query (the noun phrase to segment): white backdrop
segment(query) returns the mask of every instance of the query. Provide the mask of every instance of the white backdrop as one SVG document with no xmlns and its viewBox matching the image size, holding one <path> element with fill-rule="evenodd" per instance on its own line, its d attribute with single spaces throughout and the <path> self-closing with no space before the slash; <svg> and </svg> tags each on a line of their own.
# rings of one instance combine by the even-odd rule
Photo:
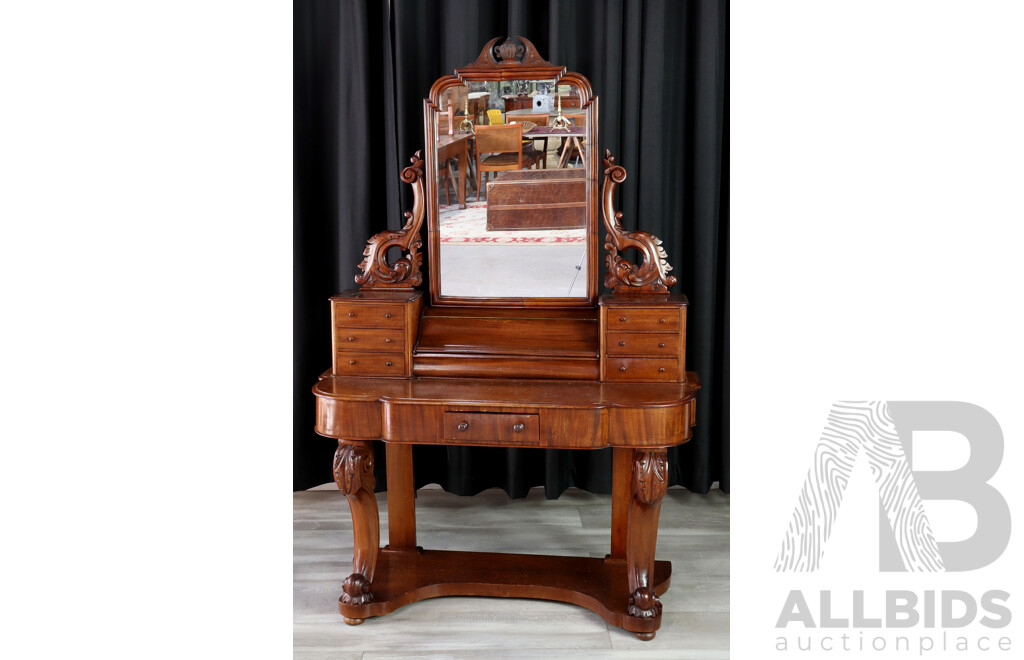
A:
<svg viewBox="0 0 1024 660">
<path fill-rule="evenodd" d="M 1021 438 L 1024 434 L 1020 379 L 1024 366 L 1020 288 L 1024 280 L 1024 111 L 1022 6 L 1012 2 L 783 2 L 735 2 L 732 9 L 732 472 L 732 657 L 764 659 L 794 657 L 1018 657 L 1024 647 L 1024 582 L 1013 558 L 1021 556 L 1021 535 L 1013 533 L 1003 557 L 981 570 L 957 573 L 879 573 L 878 491 L 861 456 L 817 572 L 777 574 L 772 568 L 832 404 L 836 400 L 947 400 L 971 402 L 988 410 L 1000 423 L 1006 446 L 1001 468 L 990 482 L 1008 502 L 1012 517 L 1024 519 Z M 992 588 L 1008 592 L 1012 623 L 998 630 L 973 625 L 947 631 L 950 650 L 956 636 L 968 637 L 972 650 L 941 652 L 942 628 L 804 630 L 799 624 L 778 631 L 776 623 L 790 590 L 802 590 L 820 627 L 818 592 L 831 589 L 833 616 L 851 616 L 853 590 L 863 590 L 867 616 L 884 616 L 884 590 L 962 590 L 977 596 Z M 933 433 L 914 436 L 914 469 L 954 469 L 967 459 L 967 441 L 954 434 Z M 957 541 L 974 533 L 975 512 L 963 503 L 924 502 L 938 541 Z M 796 638 L 811 634 L 814 651 L 797 651 Z M 896 635 L 909 637 L 910 651 L 892 651 Z M 921 652 L 921 636 L 933 636 L 936 650 Z M 974 644 L 984 634 L 992 638 L 987 655 Z M 884 652 L 869 649 L 876 636 L 888 639 Z M 999 637 L 1011 638 L 1011 652 L 996 651 Z M 831 634 L 836 651 L 822 650 L 820 639 Z M 775 651 L 779 636 L 789 638 L 789 652 Z"/>
</svg>

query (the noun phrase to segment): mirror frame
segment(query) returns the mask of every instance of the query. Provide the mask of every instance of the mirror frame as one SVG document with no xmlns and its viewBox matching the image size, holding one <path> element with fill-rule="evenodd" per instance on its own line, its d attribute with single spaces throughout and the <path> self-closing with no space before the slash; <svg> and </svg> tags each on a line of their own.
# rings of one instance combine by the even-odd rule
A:
<svg viewBox="0 0 1024 660">
<path fill-rule="evenodd" d="M 588 80 L 580 74 L 566 71 L 566 67 L 554 65 L 540 57 L 534 45 L 522 36 L 510 36 L 499 45 L 500 37 L 494 38 L 485 45 L 476 61 L 436 80 L 423 103 L 423 115 L 426 150 L 426 194 L 430 304 L 436 306 L 571 307 L 594 307 L 598 296 L 599 233 L 601 228 L 598 199 L 598 167 L 601 161 L 598 146 L 598 104 Z M 439 224 L 439 193 L 437 183 L 436 145 L 437 141 L 436 125 L 443 93 L 450 88 L 478 81 L 510 81 L 515 80 L 556 80 L 556 85 L 570 85 L 576 88 L 580 101 L 580 109 L 589 111 L 585 136 L 587 145 L 586 176 L 588 189 L 586 203 L 587 258 L 586 297 L 473 297 L 442 295 L 440 268 L 441 250 Z M 487 269 L 486 262 L 479 267 Z"/>
</svg>

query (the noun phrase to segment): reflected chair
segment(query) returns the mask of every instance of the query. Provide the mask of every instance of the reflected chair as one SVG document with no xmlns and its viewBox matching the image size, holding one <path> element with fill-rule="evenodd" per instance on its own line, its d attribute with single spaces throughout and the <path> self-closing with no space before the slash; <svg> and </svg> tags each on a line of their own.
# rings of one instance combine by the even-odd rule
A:
<svg viewBox="0 0 1024 660">
<path fill-rule="evenodd" d="M 539 155 L 536 151 L 528 152 L 524 151 L 522 140 L 522 123 L 496 126 L 476 126 L 476 143 L 477 189 L 478 199 L 486 199 L 485 187 L 488 173 L 522 169 L 526 166 L 535 165 L 539 162 Z"/>
<path fill-rule="evenodd" d="M 502 114 L 500 110 L 496 109 L 487 109 L 488 125 L 504 125 L 504 119 Z"/>
</svg>

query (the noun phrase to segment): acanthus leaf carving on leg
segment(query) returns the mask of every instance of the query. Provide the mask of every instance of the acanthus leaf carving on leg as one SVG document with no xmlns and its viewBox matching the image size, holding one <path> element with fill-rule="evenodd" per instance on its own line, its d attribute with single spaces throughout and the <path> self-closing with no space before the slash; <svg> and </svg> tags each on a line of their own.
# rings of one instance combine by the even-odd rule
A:
<svg viewBox="0 0 1024 660">
<path fill-rule="evenodd" d="M 394 289 L 411 290 L 422 283 L 420 268 L 422 264 L 422 256 L 419 250 L 422 246 L 420 231 L 424 217 L 423 168 L 422 151 L 417 151 L 411 160 L 413 164 L 401 171 L 401 179 L 413 187 L 414 201 L 413 210 L 404 212 L 407 221 L 401 230 L 380 232 L 369 239 L 363 254 L 365 258 L 358 266 L 363 272 L 354 279 L 364 289 Z M 392 264 L 388 262 L 387 252 L 393 247 L 399 247 L 406 253 Z"/>
<path fill-rule="evenodd" d="M 630 593 L 627 614 L 637 618 L 651 618 L 660 617 L 663 608 L 653 588 L 652 580 L 657 532 L 657 526 L 661 503 L 667 491 L 667 451 L 663 449 L 648 450 L 636 449 L 633 454 L 632 481 L 632 496 L 627 527 L 627 574 Z"/>
<path fill-rule="evenodd" d="M 634 463 L 633 472 L 635 497 L 640 501 L 649 505 L 655 504 L 661 501 L 667 491 L 667 451 L 647 451 L 637 450 L 634 455 Z"/>
<path fill-rule="evenodd" d="M 667 254 L 662 246 L 662 241 L 652 234 L 640 231 L 632 232 L 626 231 L 621 224 L 622 212 L 614 209 L 614 191 L 618 184 L 626 179 L 626 171 L 622 166 L 616 165 L 610 151 L 606 149 L 604 160 L 604 180 L 602 188 L 602 216 L 607 233 L 605 241 L 607 271 L 603 284 L 619 293 L 664 293 L 677 282 L 677 278 L 668 274 L 672 267 L 667 260 Z M 632 264 L 618 253 L 631 248 L 637 249 L 643 257 L 639 264 Z"/>
<path fill-rule="evenodd" d="M 334 458 L 333 469 L 335 481 L 340 491 L 347 495 L 354 495 L 361 489 L 365 488 L 372 493 L 375 487 L 374 466 L 374 458 L 372 448 L 365 443 L 349 444 L 339 442 Z"/>
</svg>

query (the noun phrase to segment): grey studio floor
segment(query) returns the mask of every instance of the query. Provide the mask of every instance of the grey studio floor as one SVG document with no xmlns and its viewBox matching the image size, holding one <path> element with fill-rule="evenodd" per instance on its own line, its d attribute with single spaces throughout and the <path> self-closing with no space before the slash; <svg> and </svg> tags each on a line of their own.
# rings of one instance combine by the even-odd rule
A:
<svg viewBox="0 0 1024 660">
<path fill-rule="evenodd" d="M 729 497 L 718 490 L 702 496 L 678 487 L 670 488 L 662 505 L 656 558 L 673 562 L 672 585 L 662 599 L 664 610 L 662 625 L 655 639 L 644 643 L 580 606 L 539 600 L 455 597 L 424 600 L 353 627 L 344 624 L 336 608 L 342 581 L 350 571 L 353 548 L 351 520 L 345 499 L 332 484 L 294 493 L 294 657 L 344 660 L 493 659 L 721 659 L 729 655 Z M 541 488 L 533 488 L 527 498 L 512 500 L 495 488 L 470 498 L 447 494 L 435 485 L 417 491 L 417 542 L 424 548 L 602 557 L 609 551 L 610 497 L 571 489 L 556 500 L 546 500 Z M 382 540 L 387 538 L 386 493 L 378 493 Z"/>
</svg>

